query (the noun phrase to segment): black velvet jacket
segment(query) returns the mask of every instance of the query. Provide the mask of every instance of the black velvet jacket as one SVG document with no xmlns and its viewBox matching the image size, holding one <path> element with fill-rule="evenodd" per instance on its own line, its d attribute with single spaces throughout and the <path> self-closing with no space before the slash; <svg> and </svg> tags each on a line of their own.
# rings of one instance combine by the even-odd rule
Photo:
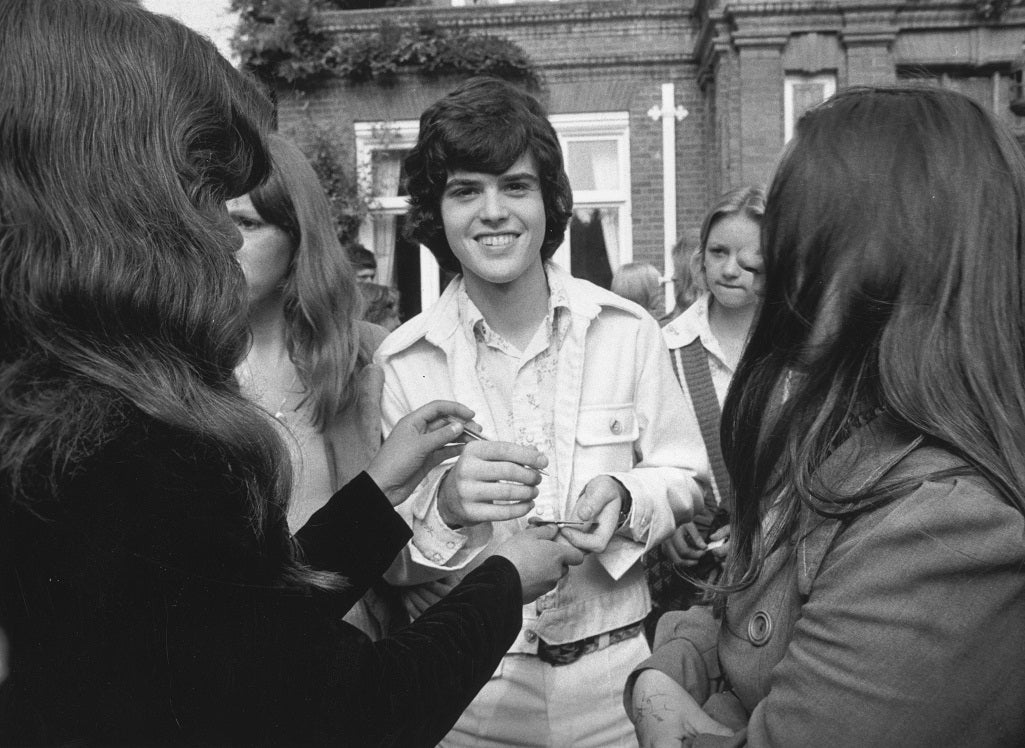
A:
<svg viewBox="0 0 1025 748">
<path fill-rule="evenodd" d="M 442 601 L 394 636 L 375 643 L 340 618 L 389 564 L 411 533 L 365 473 L 340 490 L 294 537 L 309 565 L 346 574 L 352 587 L 339 593 L 307 590 L 282 580 L 283 559 L 292 549 L 283 518 L 275 537 L 259 537 L 245 518 L 243 489 L 215 448 L 138 415 L 116 440 L 70 475 L 34 512 L 11 506 L 10 496 L 0 496 L 0 623 L 11 643 L 12 674 L 0 688 L 0 745 L 246 745 L 425 746 L 437 743 L 486 681 L 520 630 L 521 592 L 517 570 L 504 558 L 491 558 Z"/>
</svg>

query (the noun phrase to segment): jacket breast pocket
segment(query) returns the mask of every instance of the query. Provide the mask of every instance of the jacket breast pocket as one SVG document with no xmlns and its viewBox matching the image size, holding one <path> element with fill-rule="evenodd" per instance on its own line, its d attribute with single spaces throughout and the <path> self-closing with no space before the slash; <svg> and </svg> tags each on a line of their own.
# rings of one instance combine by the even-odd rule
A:
<svg viewBox="0 0 1025 748">
<path fill-rule="evenodd" d="M 634 463 L 634 443 L 639 437 L 639 428 L 633 403 L 612 405 L 586 406 L 580 410 L 576 437 L 580 470 L 577 476 L 585 482 L 596 474 L 630 470 Z"/>
</svg>

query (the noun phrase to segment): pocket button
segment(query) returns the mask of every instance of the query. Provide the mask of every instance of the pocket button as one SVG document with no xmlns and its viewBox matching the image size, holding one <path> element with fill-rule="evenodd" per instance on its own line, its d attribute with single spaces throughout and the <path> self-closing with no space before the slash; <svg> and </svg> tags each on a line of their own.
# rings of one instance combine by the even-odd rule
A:
<svg viewBox="0 0 1025 748">
<path fill-rule="evenodd" d="M 623 427 L 621 423 L 618 419 L 613 419 L 610 424 L 610 430 L 612 434 L 616 435 L 620 435 L 623 431 Z"/>
</svg>

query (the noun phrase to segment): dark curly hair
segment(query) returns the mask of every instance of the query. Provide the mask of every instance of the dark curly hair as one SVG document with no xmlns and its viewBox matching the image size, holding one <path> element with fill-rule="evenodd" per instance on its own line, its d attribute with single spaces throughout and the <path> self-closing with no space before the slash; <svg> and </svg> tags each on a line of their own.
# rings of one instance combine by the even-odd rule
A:
<svg viewBox="0 0 1025 748">
<path fill-rule="evenodd" d="M 406 237 L 429 247 L 442 269 L 458 273 L 462 268 L 447 242 L 440 211 L 441 197 L 450 172 L 460 169 L 500 175 L 527 152 L 537 163 L 546 218 L 545 234 L 540 251 L 543 259 L 548 260 L 562 243 L 572 208 L 572 194 L 557 136 L 540 102 L 528 93 L 505 81 L 489 77 L 476 77 L 468 80 L 423 112 L 417 143 L 404 161 L 405 182 L 410 204 L 405 227 Z"/>
</svg>

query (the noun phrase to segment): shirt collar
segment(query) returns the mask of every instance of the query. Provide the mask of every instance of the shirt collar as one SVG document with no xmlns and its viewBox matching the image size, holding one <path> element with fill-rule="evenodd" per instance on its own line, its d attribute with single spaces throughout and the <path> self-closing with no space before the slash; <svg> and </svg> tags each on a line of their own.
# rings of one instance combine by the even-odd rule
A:
<svg viewBox="0 0 1025 748">
<path fill-rule="evenodd" d="M 557 273 L 550 272 L 546 262 L 545 269 L 549 289 L 548 308 L 545 324 L 550 325 L 549 338 L 554 337 L 560 347 L 568 330 L 571 318 L 570 300 L 564 283 Z M 460 325 L 470 340 L 479 340 L 483 337 L 498 336 L 487 324 L 482 314 L 467 293 L 463 277 L 459 276 L 455 297 Z"/>
</svg>

